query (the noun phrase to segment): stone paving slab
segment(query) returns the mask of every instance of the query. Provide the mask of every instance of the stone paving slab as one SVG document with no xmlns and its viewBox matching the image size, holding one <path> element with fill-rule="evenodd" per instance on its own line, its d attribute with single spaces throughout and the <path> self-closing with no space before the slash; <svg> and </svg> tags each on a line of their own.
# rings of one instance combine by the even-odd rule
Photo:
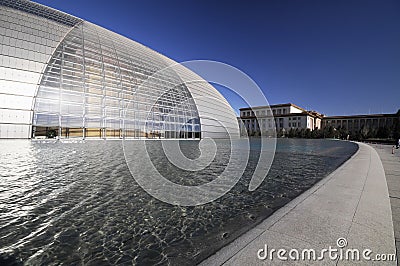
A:
<svg viewBox="0 0 400 266">
<path fill-rule="evenodd" d="M 201 263 L 201 265 L 287 265 L 336 265 L 373 264 L 378 263 L 364 260 L 359 261 L 331 260 L 326 252 L 324 259 L 319 261 L 309 260 L 292 260 L 287 256 L 291 250 L 295 249 L 301 253 L 306 249 L 315 249 L 318 258 L 323 248 L 338 248 L 337 243 L 338 238 L 344 238 L 348 244 L 342 250 L 343 252 L 350 248 L 359 249 L 359 253 L 366 249 L 372 250 L 372 257 L 379 253 L 390 254 L 395 254 L 396 250 L 392 218 L 391 201 L 395 203 L 398 208 L 395 213 L 400 213 L 400 197 L 390 199 L 383 166 L 378 153 L 370 146 L 359 142 L 359 149 L 355 155 L 335 171 L 272 215 L 264 221 Z M 285 249 L 288 261 L 279 260 L 275 251 L 273 261 L 268 258 L 264 260 L 259 259 L 257 255 L 264 256 L 266 247 L 269 252 L 273 249 Z M 396 265 L 396 261 L 379 262 L 379 265 Z M 395 221 L 395 227 L 400 225 L 400 219 Z M 392 167 L 396 167 L 395 163 L 391 162 Z M 293 250 L 292 257 L 296 254 Z"/>
<path fill-rule="evenodd" d="M 400 252 L 400 149 L 395 149 L 392 155 L 392 146 L 388 145 L 372 144 L 371 146 L 375 148 L 379 155 L 381 159 L 384 169 L 386 177 L 390 200 L 392 213 L 392 217 L 394 230 L 394 234 L 396 242 L 396 249 Z M 399 252 L 396 253 L 399 255 Z"/>
</svg>

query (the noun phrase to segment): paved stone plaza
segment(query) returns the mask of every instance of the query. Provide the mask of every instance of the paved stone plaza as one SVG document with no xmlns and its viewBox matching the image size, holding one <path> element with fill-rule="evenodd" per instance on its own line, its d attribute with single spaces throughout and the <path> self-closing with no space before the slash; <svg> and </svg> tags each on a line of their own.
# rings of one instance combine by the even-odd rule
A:
<svg viewBox="0 0 400 266">
<path fill-rule="evenodd" d="M 389 192 L 389 196 L 391 204 L 393 225 L 394 229 L 394 233 L 396 245 L 397 254 L 399 254 L 400 246 L 400 149 L 394 149 L 394 154 L 392 154 L 392 145 L 372 145 L 378 153 L 382 161 L 383 166 L 385 171 L 386 179 Z"/>
<path fill-rule="evenodd" d="M 395 246 L 393 222 L 398 230 L 400 226 L 400 182 L 394 183 L 394 179 L 399 177 L 400 173 L 398 156 L 392 158 L 390 153 L 385 152 L 388 146 L 376 147 L 383 158 L 383 166 L 377 151 L 367 144 L 359 143 L 359 151 L 338 169 L 254 228 L 231 243 L 203 262 L 203 265 L 279 265 L 289 263 L 279 260 L 275 254 L 274 260 L 260 260 L 256 254 L 267 245 L 269 250 L 283 248 L 288 251 L 292 249 L 314 249 L 318 252 L 325 248 L 337 248 L 337 240 L 344 237 L 347 241 L 346 249 L 357 249 L 361 252 L 365 249 L 370 249 L 375 254 L 395 254 Z M 343 265 L 366 264 L 365 260 L 358 261 L 330 260 L 328 255 L 323 261 L 289 261 L 297 265 Z M 387 261 L 378 265 L 396 265 L 396 261 Z M 389 191 L 386 183 L 384 164 L 388 177 Z M 392 216 L 391 203 L 396 217 L 392 221 Z"/>
</svg>

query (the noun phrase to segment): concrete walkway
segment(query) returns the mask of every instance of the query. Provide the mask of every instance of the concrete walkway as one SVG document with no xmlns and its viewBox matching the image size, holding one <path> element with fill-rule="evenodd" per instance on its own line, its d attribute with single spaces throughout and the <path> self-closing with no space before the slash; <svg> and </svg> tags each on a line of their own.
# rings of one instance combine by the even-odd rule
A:
<svg viewBox="0 0 400 266">
<path fill-rule="evenodd" d="M 392 218 L 388 190 L 383 167 L 378 154 L 373 148 L 365 144 L 359 143 L 359 150 L 355 155 L 334 172 L 301 195 L 276 212 L 260 224 L 231 243 L 200 264 L 203 265 L 280 265 L 284 264 L 299 265 L 344 265 L 365 264 L 396 265 L 396 261 L 374 263 L 362 259 L 359 261 L 331 260 L 326 252 L 322 261 L 294 260 L 288 256 L 295 257 L 296 253 L 289 250 L 297 249 L 301 255 L 304 249 L 315 249 L 318 258 L 322 249 L 337 248 L 337 239 L 346 238 L 348 245 L 341 250 L 354 249 L 359 249 L 361 258 L 364 249 L 373 250 L 369 257 L 374 258 L 376 254 L 395 254 L 395 247 Z M 266 256 L 262 249 L 268 248 L 268 253 L 273 249 L 284 249 L 288 251 L 282 256 L 289 258 L 286 262 L 278 259 L 277 253 L 273 253 L 273 261 L 268 258 L 264 260 L 259 259 L 257 255 Z"/>
<path fill-rule="evenodd" d="M 388 187 L 392 213 L 392 217 L 394 228 L 394 233 L 397 252 L 399 257 L 400 251 L 400 189 L 400 149 L 395 149 L 392 155 L 392 145 L 372 145 L 378 153 L 382 161 L 386 176 L 387 183 Z"/>
</svg>

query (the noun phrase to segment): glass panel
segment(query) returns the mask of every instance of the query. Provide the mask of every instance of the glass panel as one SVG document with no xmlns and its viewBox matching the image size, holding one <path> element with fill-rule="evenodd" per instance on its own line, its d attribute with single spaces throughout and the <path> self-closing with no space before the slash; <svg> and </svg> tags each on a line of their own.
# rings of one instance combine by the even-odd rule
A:
<svg viewBox="0 0 400 266">
<path fill-rule="evenodd" d="M 167 67 L 167 63 L 159 56 L 154 56 L 151 51 L 136 43 L 132 42 L 125 46 L 126 40 L 122 37 L 89 23 L 85 22 L 71 31 L 58 48 L 46 69 L 39 90 L 35 111 L 44 112 L 56 112 L 61 118 L 62 127 L 84 127 L 90 129 L 85 136 L 106 137 L 146 137 L 150 138 L 167 137 L 173 138 L 178 137 L 193 138 L 193 131 L 200 132 L 200 121 L 194 100 L 186 87 L 182 83 L 180 77 L 173 71 L 164 71 L 160 74 L 155 72 Z M 51 93 L 46 90 L 50 86 L 58 91 L 62 88 L 62 93 Z M 171 132 L 165 135 L 166 128 Z"/>
</svg>

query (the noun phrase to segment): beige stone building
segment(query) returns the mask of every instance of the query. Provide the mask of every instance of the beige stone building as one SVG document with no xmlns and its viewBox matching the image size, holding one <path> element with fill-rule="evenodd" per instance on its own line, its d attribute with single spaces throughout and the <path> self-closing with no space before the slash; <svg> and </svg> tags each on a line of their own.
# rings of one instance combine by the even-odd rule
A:
<svg viewBox="0 0 400 266">
<path fill-rule="evenodd" d="M 266 106 L 261 106 L 249 108 L 241 108 L 240 113 L 241 127 L 242 131 L 245 129 L 251 134 L 259 132 L 267 132 L 276 128 L 277 131 L 289 131 L 291 128 L 296 129 L 308 129 L 313 130 L 321 128 L 323 115 L 315 111 L 308 111 L 292 103 L 287 103 L 285 104 L 281 104 Z"/>
<path fill-rule="evenodd" d="M 391 137 L 397 137 L 396 133 L 400 127 L 400 109 L 397 113 L 389 114 L 355 115 L 345 116 L 326 116 L 315 111 L 309 111 L 296 105 L 291 103 L 266 106 L 261 106 L 245 108 L 240 108 L 240 117 L 238 118 L 242 133 L 246 131 L 251 135 L 263 132 L 272 131 L 275 127 L 277 132 L 283 132 L 283 135 L 291 129 L 310 129 L 311 131 L 319 129 L 326 129 L 333 128 L 333 130 L 340 130 L 346 132 L 351 137 L 361 134 L 367 135 L 372 132 L 376 137 L 379 130 L 384 135 L 387 133 Z"/>
<path fill-rule="evenodd" d="M 347 130 L 351 134 L 355 134 L 359 132 L 364 129 L 367 130 L 377 130 L 380 128 L 386 128 L 392 131 L 394 127 L 400 123 L 400 109 L 399 112 L 392 114 L 383 114 L 361 115 L 340 116 L 336 116 L 324 117 L 322 123 L 322 127 L 328 127 L 332 126 L 333 128 L 337 129 L 341 128 Z"/>
</svg>

